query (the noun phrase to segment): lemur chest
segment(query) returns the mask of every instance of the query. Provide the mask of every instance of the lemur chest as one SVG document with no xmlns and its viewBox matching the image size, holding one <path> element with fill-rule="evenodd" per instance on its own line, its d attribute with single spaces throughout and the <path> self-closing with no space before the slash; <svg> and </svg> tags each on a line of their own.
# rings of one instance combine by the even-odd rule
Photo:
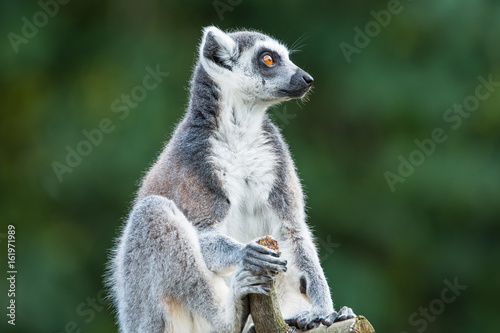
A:
<svg viewBox="0 0 500 333">
<path fill-rule="evenodd" d="M 235 125 L 220 131 L 211 140 L 211 163 L 230 201 L 230 210 L 221 225 L 221 232 L 233 237 L 240 241 L 245 242 L 259 236 L 272 233 L 275 217 L 268 202 L 269 194 L 275 184 L 276 173 L 275 169 L 277 158 L 265 135 L 260 128 L 244 128 Z"/>
</svg>

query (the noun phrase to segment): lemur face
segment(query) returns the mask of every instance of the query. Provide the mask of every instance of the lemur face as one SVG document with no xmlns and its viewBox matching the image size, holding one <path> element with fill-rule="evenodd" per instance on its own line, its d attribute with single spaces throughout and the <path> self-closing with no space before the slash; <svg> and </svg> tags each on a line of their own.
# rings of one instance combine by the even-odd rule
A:
<svg viewBox="0 0 500 333">
<path fill-rule="evenodd" d="M 242 99 L 269 104 L 274 104 L 288 99 L 303 98 L 309 90 L 313 82 L 313 78 L 307 73 L 290 61 L 288 49 L 277 41 L 265 35 L 255 32 L 242 31 L 227 34 L 213 26 L 204 29 L 203 41 L 200 47 L 200 60 L 203 67 L 219 86 L 222 90 L 229 89 L 231 93 L 239 95 Z"/>
</svg>

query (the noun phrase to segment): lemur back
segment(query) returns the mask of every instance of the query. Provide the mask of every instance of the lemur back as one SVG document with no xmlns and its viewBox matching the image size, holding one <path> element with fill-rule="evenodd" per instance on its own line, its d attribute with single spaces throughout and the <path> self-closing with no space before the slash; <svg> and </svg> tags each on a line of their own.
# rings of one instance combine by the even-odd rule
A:
<svg viewBox="0 0 500 333">
<path fill-rule="evenodd" d="M 239 332 L 251 329 L 247 311 L 248 293 L 268 294 L 271 279 L 276 281 L 283 314 L 295 326 L 303 330 L 354 316 L 351 309 L 343 308 L 340 313 L 334 312 L 330 294 L 305 217 L 302 190 L 288 148 L 279 131 L 265 112 L 270 106 L 290 99 L 305 97 L 313 81 L 312 77 L 291 62 L 286 47 L 268 36 L 255 32 L 243 31 L 226 34 L 213 26 L 205 29 L 191 84 L 190 101 L 186 114 L 158 159 L 143 180 L 114 256 L 110 279 L 117 305 L 120 328 L 124 332 Z M 283 255 L 278 259 L 275 252 L 256 244 L 255 239 L 270 234 L 279 242 Z"/>
</svg>

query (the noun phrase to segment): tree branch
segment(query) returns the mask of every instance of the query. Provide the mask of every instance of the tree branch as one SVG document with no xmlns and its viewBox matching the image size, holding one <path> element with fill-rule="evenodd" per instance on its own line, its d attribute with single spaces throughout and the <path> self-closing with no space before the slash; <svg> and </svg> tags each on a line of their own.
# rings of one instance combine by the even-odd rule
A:
<svg viewBox="0 0 500 333">
<path fill-rule="evenodd" d="M 278 302 L 278 298 L 275 287 L 274 282 L 271 282 L 271 294 L 268 296 L 257 294 L 251 294 L 249 299 L 250 307 L 250 313 L 253 319 L 256 333 L 264 332 L 267 333 L 279 333 L 292 332 L 282 317 Z"/>
</svg>

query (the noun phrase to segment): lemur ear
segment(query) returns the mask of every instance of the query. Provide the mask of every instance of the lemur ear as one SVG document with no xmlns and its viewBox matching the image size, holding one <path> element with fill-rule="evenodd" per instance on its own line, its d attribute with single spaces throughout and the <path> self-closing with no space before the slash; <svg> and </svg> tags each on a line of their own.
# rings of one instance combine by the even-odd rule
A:
<svg viewBox="0 0 500 333">
<path fill-rule="evenodd" d="M 200 48 L 200 57 L 203 57 L 227 69 L 231 69 L 231 60 L 236 56 L 237 50 L 236 43 L 232 38 L 222 31 L 214 26 L 205 27 L 202 42 Z"/>
</svg>

